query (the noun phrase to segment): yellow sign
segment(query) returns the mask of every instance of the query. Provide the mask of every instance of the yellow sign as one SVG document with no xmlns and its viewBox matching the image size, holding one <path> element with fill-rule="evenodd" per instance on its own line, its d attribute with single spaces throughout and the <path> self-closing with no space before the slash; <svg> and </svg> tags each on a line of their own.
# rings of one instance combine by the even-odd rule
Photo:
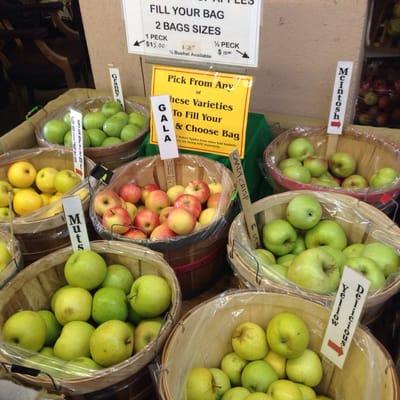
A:
<svg viewBox="0 0 400 400">
<path fill-rule="evenodd" d="M 247 118 L 253 78 L 248 76 L 161 66 L 153 66 L 152 96 L 170 95 L 177 140 L 179 148 L 183 149 L 229 156 L 234 149 L 238 149 L 241 158 L 244 157 L 245 149 Z M 154 125 L 152 123 L 150 140 L 151 144 L 157 144 L 157 137 Z"/>
</svg>

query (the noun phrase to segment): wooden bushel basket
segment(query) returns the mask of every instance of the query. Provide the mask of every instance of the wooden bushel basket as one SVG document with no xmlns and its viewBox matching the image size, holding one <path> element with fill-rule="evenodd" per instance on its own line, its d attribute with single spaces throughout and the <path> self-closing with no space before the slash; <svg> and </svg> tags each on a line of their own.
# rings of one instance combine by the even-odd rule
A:
<svg viewBox="0 0 400 400">
<path fill-rule="evenodd" d="M 198 179 L 203 180 L 209 183 L 213 181 L 222 183 L 224 190 L 221 198 L 224 205 L 219 212 L 219 218 L 206 228 L 194 232 L 186 236 L 177 237 L 166 241 L 134 240 L 104 229 L 99 218 L 95 213 L 93 199 L 103 188 L 98 189 L 92 200 L 90 208 L 90 216 L 95 229 L 100 236 L 105 239 L 114 239 L 132 242 L 149 247 L 162 253 L 177 275 L 184 298 L 192 297 L 208 287 L 209 283 L 217 277 L 221 271 L 226 258 L 226 248 L 228 229 L 233 216 L 233 202 L 231 198 L 234 188 L 231 172 L 221 164 L 207 158 L 190 155 L 181 155 L 175 162 L 176 181 L 185 187 L 191 180 Z M 158 184 L 161 189 L 167 190 L 167 185 L 163 161 L 157 156 L 137 159 L 116 171 L 109 187 L 118 192 L 121 186 L 132 181 L 141 186 L 152 183 Z"/>
<path fill-rule="evenodd" d="M 400 180 L 392 186 L 382 189 L 374 189 L 368 188 L 356 190 L 341 188 L 329 188 L 298 182 L 284 176 L 278 168 L 278 163 L 287 157 L 287 148 L 291 141 L 299 137 L 307 138 L 313 144 L 317 156 L 328 158 L 335 152 L 345 152 L 350 154 L 357 160 L 357 168 L 356 173 L 362 175 L 368 180 L 379 169 L 385 167 L 391 167 L 400 173 L 400 147 L 384 138 L 376 136 L 370 133 L 360 133 L 351 129 L 345 130 L 342 135 L 327 135 L 324 128 L 296 128 L 285 132 L 274 139 L 264 152 L 264 163 L 275 192 L 303 189 L 317 191 L 323 191 L 350 195 L 366 202 L 382 208 L 400 193 Z"/>
<path fill-rule="evenodd" d="M 89 147 L 84 149 L 85 156 L 87 156 L 97 164 L 101 164 L 105 166 L 109 169 L 114 169 L 136 158 L 139 151 L 140 146 L 144 139 L 145 135 L 149 130 L 149 120 L 150 116 L 149 111 L 145 106 L 126 99 L 125 102 L 126 112 L 129 113 L 136 111 L 148 116 L 148 122 L 134 139 L 114 146 L 94 147 Z M 35 130 L 36 139 L 40 147 L 48 147 L 60 149 L 66 148 L 60 145 L 48 143 L 43 136 L 43 128 L 46 122 L 51 119 L 62 119 L 65 113 L 71 108 L 79 111 L 83 113 L 99 111 L 104 103 L 113 99 L 110 97 L 95 97 L 77 101 L 67 106 L 64 104 L 57 110 L 47 115 L 45 120 L 38 124 Z"/>
<path fill-rule="evenodd" d="M 13 258 L 8 264 L 0 273 L 0 289 L 19 271 L 23 268 L 23 261 L 21 252 L 18 243 L 12 235 L 6 231 L 0 230 L 0 240 L 6 243 L 8 250 L 10 251 Z"/>
<path fill-rule="evenodd" d="M 145 393 L 151 392 L 149 374 L 147 367 L 161 349 L 171 330 L 179 318 L 181 306 L 181 294 L 178 282 L 173 271 L 160 255 L 143 247 L 121 242 L 93 241 L 90 248 L 104 257 L 108 265 L 113 264 L 121 264 L 129 268 L 135 278 L 145 274 L 154 274 L 164 277 L 170 285 L 172 292 L 172 303 L 158 338 L 149 344 L 146 349 L 134 355 L 128 359 L 112 367 L 98 371 L 87 377 L 82 378 L 55 380 L 58 392 L 76 396 L 102 390 L 114 386 L 113 391 L 118 392 L 118 386 L 125 386 L 129 389 L 129 393 L 137 393 L 131 399 L 143 400 Z M 20 309 L 29 310 L 49 309 L 51 296 L 57 289 L 66 284 L 64 276 L 64 264 L 72 253 L 72 247 L 66 247 L 37 261 L 26 268 L 7 284 L 0 293 L 0 330 L 7 318 Z M 53 392 L 55 387 L 46 375 L 41 374 L 36 377 L 32 377 L 25 375 L 16 375 L 21 382 L 32 386 L 41 387 Z M 0 342 L 0 357 L 8 363 L 14 362 Z M 136 382 L 135 387 L 129 387 L 131 382 Z"/>
<path fill-rule="evenodd" d="M 22 254 L 26 265 L 54 251 L 70 244 L 70 240 L 64 214 L 65 213 L 61 212 L 51 217 L 45 218 L 38 216 L 38 218 L 16 217 L 13 220 L 13 231 L 16 238 L 19 242 Z M 36 149 L 26 150 L 18 150 L 10 152 L 0 156 L 0 179 L 7 179 L 7 170 L 12 163 L 23 160 L 29 161 L 38 170 L 45 167 L 52 167 L 59 170 L 64 169 L 69 169 L 73 170 L 73 157 L 71 149 Z M 85 157 L 85 176 L 88 176 L 89 172 L 95 165 L 91 160 Z M 85 212 L 89 209 L 90 197 L 88 194 L 82 203 Z M 0 228 L 4 229 L 9 227 L 9 222 L 0 222 Z"/>
<path fill-rule="evenodd" d="M 262 226 L 273 219 L 286 218 L 286 208 L 291 199 L 300 194 L 308 194 L 314 196 L 321 204 L 323 211 L 323 216 L 335 221 L 341 225 L 345 232 L 349 243 L 367 243 L 377 241 L 385 243 L 393 247 L 400 253 L 400 228 L 395 224 L 384 214 L 373 206 L 349 196 L 330 193 L 301 191 L 291 191 L 267 197 L 251 205 L 261 235 Z M 244 285 L 253 288 L 274 292 L 281 292 L 301 296 L 310 300 L 324 304 L 328 304 L 334 301 L 334 295 L 322 295 L 301 289 L 289 281 L 277 281 L 265 277 L 261 271 L 257 272 L 257 261 L 251 254 L 252 250 L 243 217 L 242 213 L 236 217 L 231 226 L 229 234 L 228 255 L 230 263 Z M 364 307 L 363 323 L 369 323 L 378 317 L 385 302 L 400 290 L 400 271 L 392 277 L 388 277 L 385 287 L 377 292 L 369 295 Z"/>
<path fill-rule="evenodd" d="M 278 313 L 286 311 L 296 314 L 304 320 L 310 331 L 310 348 L 319 354 L 325 329 L 330 313 L 329 309 L 309 301 L 289 295 L 251 291 L 227 292 L 200 305 L 187 313 L 173 331 L 164 347 L 161 363 L 161 373 L 159 381 L 159 391 L 163 400 L 185 400 L 185 383 L 188 372 L 195 367 L 218 367 L 224 355 L 232 351 L 231 336 L 235 327 L 241 323 L 249 321 L 256 323 L 265 328 L 272 317 Z M 326 359 L 322 359 L 324 374 L 323 379 L 316 391 L 338 400 L 398 400 L 400 395 L 398 378 L 392 360 L 386 351 L 373 336 L 363 329 L 357 328 L 343 370 L 336 368 Z"/>
</svg>

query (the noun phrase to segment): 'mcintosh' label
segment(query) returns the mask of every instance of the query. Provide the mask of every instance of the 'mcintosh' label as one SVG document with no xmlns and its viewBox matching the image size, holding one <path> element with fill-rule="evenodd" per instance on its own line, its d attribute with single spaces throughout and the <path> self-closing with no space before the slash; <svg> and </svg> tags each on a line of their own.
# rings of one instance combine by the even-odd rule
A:
<svg viewBox="0 0 400 400">
<path fill-rule="evenodd" d="M 368 279 L 358 272 L 350 268 L 345 267 L 327 327 L 321 349 L 321 352 L 332 362 L 338 367 L 342 368 L 346 359 L 353 337 L 355 331 L 359 321 L 365 300 L 366 300 L 370 283 Z"/>
<path fill-rule="evenodd" d="M 327 133 L 332 134 L 341 134 L 343 129 L 345 115 L 351 80 L 353 67 L 353 62 L 344 61 L 340 61 L 337 66 L 335 83 L 333 91 L 332 100 L 328 125 Z"/>
</svg>

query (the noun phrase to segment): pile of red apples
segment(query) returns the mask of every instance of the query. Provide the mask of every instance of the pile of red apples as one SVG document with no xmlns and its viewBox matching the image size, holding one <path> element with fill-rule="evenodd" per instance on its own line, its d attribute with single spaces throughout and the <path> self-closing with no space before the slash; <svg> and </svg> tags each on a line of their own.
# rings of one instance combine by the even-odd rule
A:
<svg viewBox="0 0 400 400">
<path fill-rule="evenodd" d="M 94 201 L 94 210 L 101 220 L 103 227 L 115 234 L 119 234 L 135 240 L 164 240 L 180 236 L 188 235 L 195 231 L 205 228 L 216 220 L 221 205 L 222 187 L 221 183 L 215 182 L 210 183 L 200 180 L 192 180 L 185 186 L 177 184 L 164 191 L 155 183 L 148 184 L 142 187 L 133 182 L 127 183 L 115 191 L 110 189 L 104 190 L 96 195 Z"/>
</svg>

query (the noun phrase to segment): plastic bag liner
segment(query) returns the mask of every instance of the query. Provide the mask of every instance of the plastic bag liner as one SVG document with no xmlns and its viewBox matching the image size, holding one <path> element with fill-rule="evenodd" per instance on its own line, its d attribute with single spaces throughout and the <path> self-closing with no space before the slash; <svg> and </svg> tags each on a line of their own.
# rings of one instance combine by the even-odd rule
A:
<svg viewBox="0 0 400 400">
<path fill-rule="evenodd" d="M 15 237 L 6 231 L 0 230 L 0 240 L 6 244 L 8 250 L 11 254 L 12 258 L 5 268 L 0 272 L 0 289 L 14 276 L 23 268 L 23 259 L 21 253 L 19 244 Z"/>
<path fill-rule="evenodd" d="M 13 364 L 19 380 L 34 386 L 39 386 L 46 389 L 64 393 L 82 394 L 100 390 L 120 382 L 129 377 L 133 380 L 136 374 L 150 363 L 159 352 L 173 327 L 179 318 L 181 305 L 181 294 L 178 282 L 174 273 L 162 256 L 144 247 L 121 242 L 93 241 L 90 248 L 104 257 L 108 265 L 119 264 L 126 266 L 131 272 L 135 279 L 142 275 L 149 274 L 155 274 L 164 277 L 168 282 L 172 292 L 172 305 L 164 317 L 165 321 L 157 338 L 151 342 L 141 351 L 124 361 L 111 367 L 89 373 L 81 367 L 71 365 L 62 360 L 26 350 L 11 344 L 0 341 L 0 353 L 2 360 L 9 364 Z M 34 310 L 49 309 L 51 297 L 55 291 L 66 284 L 63 271 L 65 263 L 73 251 L 71 247 L 67 247 L 40 259 L 23 270 L 7 285 L 0 292 L 0 328 L 11 315 L 20 310 Z"/>
<path fill-rule="evenodd" d="M 286 207 L 290 200 L 300 194 L 307 194 L 315 197 L 319 202 L 323 210 L 322 218 L 336 221 L 345 231 L 349 245 L 353 243 L 360 243 L 381 242 L 391 246 L 400 254 L 400 228 L 380 211 L 368 204 L 349 196 L 322 192 L 296 191 L 291 191 L 268 197 L 252 204 L 252 210 L 255 215 L 261 238 L 262 238 L 262 228 L 265 223 L 281 218 L 286 219 Z M 335 298 L 335 293 L 322 295 L 303 289 L 276 272 L 272 266 L 258 256 L 251 245 L 244 220 L 243 213 L 240 213 L 232 223 L 229 235 L 228 256 L 232 268 L 246 286 L 262 290 L 282 292 L 301 296 L 325 305 L 332 306 Z M 385 287 L 369 294 L 364 309 L 364 322 L 368 322 L 378 315 L 379 310 L 389 298 L 396 294 L 400 289 L 400 269 L 387 277 Z"/>
<path fill-rule="evenodd" d="M 139 148 L 146 134 L 149 130 L 150 113 L 148 108 L 131 100 L 125 99 L 125 109 L 127 113 L 138 112 L 147 117 L 147 122 L 137 135 L 133 139 L 117 145 L 96 147 L 88 147 L 84 149 L 85 155 L 96 162 L 101 162 L 109 168 L 113 169 L 121 165 L 134 159 L 139 151 Z M 48 114 L 47 118 L 40 122 L 37 126 L 35 130 L 36 139 L 40 147 L 49 147 L 62 149 L 66 146 L 49 143 L 44 137 L 43 132 L 44 125 L 50 120 L 55 119 L 63 119 L 65 114 L 72 110 L 80 111 L 83 115 L 89 112 L 94 112 L 101 111 L 101 107 L 105 102 L 113 100 L 113 97 L 102 96 L 100 97 L 91 97 L 84 100 L 78 100 L 70 104 L 61 107 L 55 111 Z"/>
<path fill-rule="evenodd" d="M 235 327 L 241 323 L 249 321 L 256 323 L 265 328 L 273 316 L 284 311 L 295 313 L 304 320 L 310 332 L 310 348 L 319 354 L 325 329 L 330 313 L 329 309 L 318 304 L 290 295 L 243 290 L 226 292 L 208 301 L 189 311 L 173 331 L 164 347 L 160 371 L 159 388 L 162 400 L 185 400 L 185 384 L 187 375 L 194 367 L 219 367 L 223 356 L 232 351 L 231 338 Z M 323 379 L 316 391 L 338 400 L 396 400 L 398 393 L 396 373 L 390 356 L 366 330 L 357 327 L 354 339 L 349 351 L 343 370 L 337 369 L 328 361 L 322 357 L 324 373 Z"/>
<path fill-rule="evenodd" d="M 211 224 L 194 231 L 190 235 L 172 237 L 165 240 L 134 240 L 139 244 L 144 245 L 161 252 L 178 249 L 187 246 L 196 246 L 207 240 L 212 241 L 219 238 L 231 220 L 235 190 L 231 172 L 224 166 L 218 162 L 199 156 L 184 154 L 174 160 L 177 184 L 185 186 L 191 181 L 195 179 L 203 180 L 209 183 L 214 182 L 221 183 L 223 188 L 215 219 Z M 121 187 L 126 183 L 133 182 L 142 187 L 148 184 L 158 184 L 162 190 L 168 190 L 163 162 L 158 155 L 138 159 L 116 170 L 109 185 L 105 188 L 99 187 L 92 200 L 90 208 L 90 217 L 97 233 L 103 238 L 129 241 L 133 240 L 106 229 L 101 222 L 101 218 L 94 212 L 94 203 L 96 196 L 103 190 L 112 190 L 118 193 Z M 141 229 L 133 225 L 132 228 Z"/>
<path fill-rule="evenodd" d="M 40 254 L 49 248 L 54 248 L 54 246 L 63 247 L 69 243 L 69 237 L 62 205 L 62 199 L 23 216 L 15 216 L 12 221 L 13 227 L 13 231 L 20 243 L 21 249 L 24 256 L 29 255 Z M 73 159 L 72 150 L 68 149 L 37 149 L 18 150 L 7 153 L 0 156 L 0 179 L 7 180 L 7 171 L 11 164 L 21 160 L 29 161 L 37 170 L 47 167 L 52 167 L 60 170 L 65 169 L 69 169 L 73 170 Z M 97 182 L 92 178 L 88 178 L 90 171 L 94 168 L 95 164 L 89 158 L 85 157 L 85 172 L 86 178 L 69 192 L 64 196 L 75 195 L 79 195 L 82 199 L 82 203 L 84 211 L 88 210 L 90 199 L 90 191 L 96 188 Z M 8 229 L 10 222 L 0 222 L 0 229 Z"/>
<path fill-rule="evenodd" d="M 380 208 L 387 208 L 387 204 L 395 201 L 400 192 L 400 181 L 399 177 L 391 187 L 373 189 L 369 187 L 362 189 L 330 188 L 297 182 L 284 176 L 278 168 L 279 162 L 288 157 L 287 148 L 291 141 L 298 137 L 307 138 L 314 146 L 316 155 L 327 158 L 335 152 L 345 152 L 353 155 L 357 162 L 356 174 L 364 176 L 368 181 L 379 168 L 390 167 L 394 169 L 400 174 L 400 146 L 385 139 L 370 133 L 361 133 L 354 129 L 345 129 L 342 135 L 328 135 L 325 128 L 318 128 L 296 127 L 283 133 L 273 140 L 264 152 L 264 162 L 266 169 L 266 177 L 276 192 L 305 189 L 347 194 L 374 205 Z M 397 212 L 397 202 L 394 207 Z"/>
</svg>

